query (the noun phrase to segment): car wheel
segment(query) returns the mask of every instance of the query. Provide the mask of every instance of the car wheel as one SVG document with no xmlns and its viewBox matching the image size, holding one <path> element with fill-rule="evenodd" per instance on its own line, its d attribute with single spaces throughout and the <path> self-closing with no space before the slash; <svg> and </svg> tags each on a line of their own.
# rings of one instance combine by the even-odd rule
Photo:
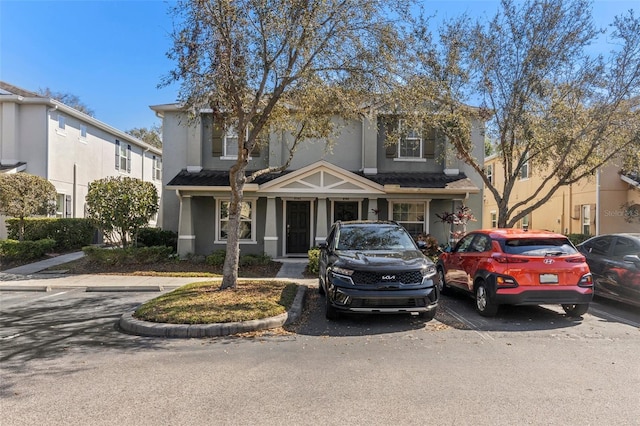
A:
<svg viewBox="0 0 640 426">
<path fill-rule="evenodd" d="M 436 314 L 436 309 L 434 309 L 430 311 L 421 312 L 417 315 L 422 319 L 423 319 L 427 321 L 430 321 L 434 319 Z"/>
<path fill-rule="evenodd" d="M 325 295 L 325 292 L 323 284 L 321 279 L 319 277 L 318 282 L 318 293 L 321 295 Z"/>
<path fill-rule="evenodd" d="M 590 304 L 563 304 L 562 307 L 566 313 L 568 315 L 574 317 L 579 317 L 583 315 L 588 311 L 589 305 Z"/>
<path fill-rule="evenodd" d="M 439 293 L 445 295 L 451 294 L 450 293 L 450 289 L 447 285 L 445 279 L 444 269 L 443 268 L 439 268 L 437 269 L 438 275 L 438 285 L 437 283 Z"/>
<path fill-rule="evenodd" d="M 329 295 L 327 294 L 325 297 L 325 315 L 326 319 L 331 320 L 335 320 L 339 319 L 339 313 L 337 309 L 332 305 Z"/>
<path fill-rule="evenodd" d="M 495 316 L 498 309 L 498 305 L 490 299 L 488 292 L 485 285 L 484 281 L 480 281 L 475 284 L 475 289 L 476 309 L 480 315 L 487 317 Z"/>
</svg>

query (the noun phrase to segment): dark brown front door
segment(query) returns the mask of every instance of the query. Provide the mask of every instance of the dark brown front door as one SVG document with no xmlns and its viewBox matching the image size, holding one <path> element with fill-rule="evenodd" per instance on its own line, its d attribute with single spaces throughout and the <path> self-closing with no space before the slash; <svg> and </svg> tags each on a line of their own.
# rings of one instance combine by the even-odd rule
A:
<svg viewBox="0 0 640 426">
<path fill-rule="evenodd" d="M 287 238 L 287 254 L 307 254 L 309 249 L 310 231 L 310 203 L 307 201 L 287 201 L 287 222 L 286 226 Z"/>
</svg>

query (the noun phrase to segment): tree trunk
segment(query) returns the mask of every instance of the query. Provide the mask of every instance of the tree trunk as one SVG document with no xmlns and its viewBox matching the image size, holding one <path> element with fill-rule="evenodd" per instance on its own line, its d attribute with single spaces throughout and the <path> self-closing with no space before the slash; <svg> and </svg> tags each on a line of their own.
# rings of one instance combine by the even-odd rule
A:
<svg viewBox="0 0 640 426">
<path fill-rule="evenodd" d="M 245 179 L 245 172 L 246 164 L 243 164 L 239 161 L 236 165 L 230 169 L 230 174 L 231 196 L 229 206 L 229 217 L 227 238 L 226 253 L 223 269 L 223 277 L 220 289 L 235 289 L 237 285 L 239 257 L 239 237 L 240 209 L 243 198 L 243 191 Z"/>
</svg>

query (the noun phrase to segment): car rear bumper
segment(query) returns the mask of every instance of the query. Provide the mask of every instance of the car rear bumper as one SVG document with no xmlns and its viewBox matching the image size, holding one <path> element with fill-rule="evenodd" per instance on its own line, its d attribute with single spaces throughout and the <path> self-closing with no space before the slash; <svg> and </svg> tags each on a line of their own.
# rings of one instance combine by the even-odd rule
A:
<svg viewBox="0 0 640 426">
<path fill-rule="evenodd" d="M 437 296 L 435 287 L 413 290 L 361 290 L 349 288 L 335 287 L 330 291 L 330 299 L 334 307 L 341 311 L 361 313 L 379 313 L 428 312 L 437 309 Z"/>
<path fill-rule="evenodd" d="M 553 304 L 586 304 L 591 302 L 593 298 L 593 287 L 545 285 L 540 286 L 530 287 L 523 286 L 512 288 L 501 288 L 496 290 L 495 302 L 499 304 L 524 305 Z"/>
</svg>

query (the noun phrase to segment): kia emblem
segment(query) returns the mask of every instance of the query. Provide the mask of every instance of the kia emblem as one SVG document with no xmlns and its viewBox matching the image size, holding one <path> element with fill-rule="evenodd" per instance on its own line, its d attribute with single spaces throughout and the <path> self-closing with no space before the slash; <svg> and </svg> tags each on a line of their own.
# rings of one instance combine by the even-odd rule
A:
<svg viewBox="0 0 640 426">
<path fill-rule="evenodd" d="M 395 275 L 384 275 L 381 277 L 383 281 L 392 281 L 396 279 Z"/>
<path fill-rule="evenodd" d="M 547 258 L 542 261 L 546 264 L 550 264 L 554 263 L 554 260 L 549 258 Z"/>
</svg>

